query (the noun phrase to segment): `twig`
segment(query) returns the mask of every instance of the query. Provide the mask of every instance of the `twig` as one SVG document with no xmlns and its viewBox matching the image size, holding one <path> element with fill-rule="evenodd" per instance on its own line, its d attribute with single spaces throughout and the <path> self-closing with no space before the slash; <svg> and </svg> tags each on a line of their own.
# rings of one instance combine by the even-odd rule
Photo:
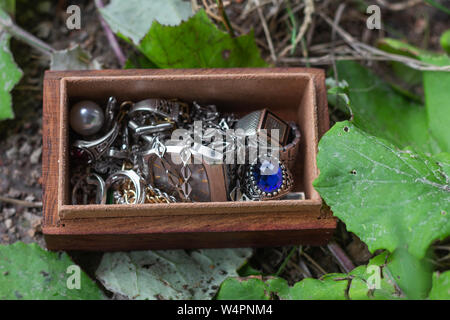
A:
<svg viewBox="0 0 450 320">
<path fill-rule="evenodd" d="M 331 241 L 327 246 L 329 250 L 336 259 L 339 264 L 343 269 L 346 273 L 347 273 L 354 269 L 356 267 L 355 266 L 351 260 L 337 243 L 333 241 Z"/>
<path fill-rule="evenodd" d="M 272 60 L 275 62 L 277 61 L 277 56 L 276 56 L 274 48 L 269 29 L 265 20 L 263 12 L 261 6 L 260 8 L 259 0 L 253 0 L 257 6 L 257 10 L 259 17 L 261 21 L 264 32 L 269 48 Z"/>
<path fill-rule="evenodd" d="M 306 32 L 308 27 L 312 20 L 312 15 L 314 12 L 314 4 L 313 0 L 305 0 L 304 17 L 303 23 L 300 27 L 299 31 L 295 40 L 293 44 L 290 45 L 283 49 L 283 50 L 279 55 L 279 57 L 284 57 L 291 49 L 296 47 L 303 37 Z"/>
<path fill-rule="evenodd" d="M 220 17 L 214 13 L 208 8 L 210 7 L 205 6 L 205 8 L 206 14 L 215 20 L 219 22 L 223 21 L 222 20 L 221 17 Z M 234 30 L 236 30 L 240 33 L 238 34 L 244 34 L 247 32 L 236 24 L 232 23 L 231 24 Z M 255 42 L 262 47 L 266 49 L 268 49 L 268 48 L 265 42 L 257 38 L 255 38 Z"/>
<path fill-rule="evenodd" d="M 339 82 L 338 75 L 338 73 L 335 61 L 336 61 L 335 56 L 335 43 L 336 31 L 335 26 L 338 26 L 346 5 L 347 4 L 343 3 L 341 4 L 340 4 L 336 12 L 333 25 L 332 33 L 331 37 L 332 37 L 331 43 L 332 42 L 331 50 L 332 60 L 333 71 L 336 84 Z M 346 104 L 348 110 L 350 115 L 350 121 L 353 121 L 354 117 L 354 115 L 352 109 L 349 104 Z M 338 101 L 337 97 L 338 93 L 336 91 L 336 101 Z M 338 106 L 334 106 L 335 109 Z"/>
<path fill-rule="evenodd" d="M 50 57 L 56 50 L 43 41 L 26 31 L 21 28 L 14 23 L 8 15 L 8 18 L 0 18 L 0 27 L 2 28 L 12 35 L 13 37 L 26 43 L 32 47 Z"/>
<path fill-rule="evenodd" d="M 31 202 L 23 200 L 16 199 L 3 196 L 0 196 L 0 202 L 3 202 L 18 205 L 26 207 L 42 208 L 42 202 Z"/>
<path fill-rule="evenodd" d="M 388 61 L 395 61 L 400 62 L 414 69 L 424 71 L 450 71 L 450 66 L 444 66 L 440 67 L 411 58 L 395 54 L 388 53 L 370 46 L 366 44 L 360 42 L 356 40 L 348 33 L 338 26 L 327 16 L 319 11 L 319 16 L 327 22 L 331 27 L 335 28 L 337 33 L 343 38 L 345 42 L 355 50 L 355 56 L 359 55 L 365 58 L 369 57 L 372 59 L 381 57 Z"/>
<path fill-rule="evenodd" d="M 243 9 L 241 14 L 239 18 L 243 20 L 246 19 L 248 15 L 259 7 L 265 6 L 267 4 L 273 4 L 273 0 L 263 0 L 257 3 L 256 3 L 253 1 L 247 1 L 247 2 L 244 9 Z"/>
<path fill-rule="evenodd" d="M 199 4 L 198 6 L 197 0 L 191 0 L 191 3 L 192 11 L 195 12 L 199 9 Z"/>
<path fill-rule="evenodd" d="M 235 33 L 232 26 L 224 9 L 224 6 L 222 0 L 216 0 L 216 1 L 218 8 L 219 13 L 222 18 L 222 22 L 225 27 L 230 35 L 233 37 L 235 37 Z"/>
<path fill-rule="evenodd" d="M 284 270 L 287 264 L 290 260 L 292 256 L 298 248 L 297 246 L 294 246 L 289 253 L 275 274 L 275 276 L 279 276 Z"/>
<path fill-rule="evenodd" d="M 450 9 L 447 8 L 443 5 L 439 3 L 434 0 L 424 0 L 425 2 L 439 10 L 448 14 L 449 16 L 450 14 Z"/>
<path fill-rule="evenodd" d="M 406 1 L 403 3 L 392 3 L 394 4 L 389 3 L 385 0 L 377 0 L 377 1 L 381 6 L 385 7 L 390 10 L 395 11 L 401 11 L 410 8 L 419 4 L 423 1 L 421 0 L 410 0 Z"/>
<path fill-rule="evenodd" d="M 438 245 L 434 246 L 434 249 L 441 250 L 445 250 L 450 251 L 450 246 L 448 245 Z"/>
<path fill-rule="evenodd" d="M 304 58 L 297 57 L 293 57 L 279 58 L 279 62 L 298 65 L 300 64 L 304 64 L 308 62 L 312 65 L 330 65 L 333 63 L 333 59 L 337 61 L 345 61 L 349 60 L 362 61 L 394 61 L 390 58 L 386 57 L 381 57 L 370 55 L 361 56 L 351 55 L 338 55 L 333 57 L 329 54 L 318 57 L 309 57 L 308 59 Z M 440 69 L 436 71 L 446 71 Z"/>
<path fill-rule="evenodd" d="M 447 255 L 436 260 L 439 262 L 443 261 L 448 260 L 450 259 L 450 254 L 447 254 Z"/>
<path fill-rule="evenodd" d="M 126 62 L 126 58 L 121 49 L 114 34 L 109 26 L 103 18 L 100 12 L 98 13 L 101 24 L 110 45 L 121 67 L 123 67 L 124 66 Z M 95 4 L 98 10 L 104 7 L 102 0 L 95 0 Z"/>
<path fill-rule="evenodd" d="M 304 251 L 300 251 L 301 256 L 302 255 L 323 275 L 327 274 L 327 271 L 322 268 L 315 260 L 306 253 Z"/>
<path fill-rule="evenodd" d="M 311 278 L 312 276 L 312 275 L 308 267 L 302 258 L 300 256 L 299 260 L 299 264 L 302 271 L 303 269 L 303 271 L 305 278 Z"/>
</svg>

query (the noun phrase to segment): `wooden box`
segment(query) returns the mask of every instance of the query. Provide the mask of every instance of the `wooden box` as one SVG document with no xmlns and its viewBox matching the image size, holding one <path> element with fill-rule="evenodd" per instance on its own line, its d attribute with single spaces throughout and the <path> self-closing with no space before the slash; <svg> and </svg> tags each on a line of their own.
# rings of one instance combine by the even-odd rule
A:
<svg viewBox="0 0 450 320">
<path fill-rule="evenodd" d="M 44 83 L 43 122 L 43 181 L 44 185 L 43 202 L 44 207 L 43 230 L 48 248 L 52 250 L 98 250 L 102 251 L 152 249 L 240 247 L 271 246 L 294 244 L 322 245 L 329 240 L 336 226 L 336 220 L 329 211 L 322 209 L 322 200 L 311 184 L 318 174 L 316 158 L 319 139 L 329 127 L 324 71 L 317 69 L 289 68 L 273 68 L 269 69 L 204 69 L 182 70 L 110 70 L 94 71 L 46 72 Z M 151 97 L 178 98 L 187 101 L 216 104 L 220 111 L 236 113 L 242 115 L 258 109 L 268 108 L 285 120 L 294 120 L 299 126 L 302 135 L 298 161 L 293 171 L 295 182 L 294 191 L 305 191 L 306 200 L 188 203 L 125 205 L 71 205 L 69 194 L 69 141 L 68 110 L 73 101 L 90 98 L 104 106 L 109 95 L 114 95 L 119 101 L 128 100 L 136 101 Z"/>
</svg>

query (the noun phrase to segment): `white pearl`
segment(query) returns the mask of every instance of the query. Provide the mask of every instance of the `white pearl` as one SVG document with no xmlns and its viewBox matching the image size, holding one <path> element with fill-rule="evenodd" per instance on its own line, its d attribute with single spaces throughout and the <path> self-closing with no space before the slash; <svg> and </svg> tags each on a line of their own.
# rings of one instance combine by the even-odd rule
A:
<svg viewBox="0 0 450 320">
<path fill-rule="evenodd" d="M 102 109 L 99 105 L 92 101 L 85 100 L 77 103 L 73 105 L 70 111 L 70 125 L 72 129 L 77 133 L 84 136 L 88 136 L 97 133 L 102 129 L 105 119 L 104 113 Z"/>
</svg>

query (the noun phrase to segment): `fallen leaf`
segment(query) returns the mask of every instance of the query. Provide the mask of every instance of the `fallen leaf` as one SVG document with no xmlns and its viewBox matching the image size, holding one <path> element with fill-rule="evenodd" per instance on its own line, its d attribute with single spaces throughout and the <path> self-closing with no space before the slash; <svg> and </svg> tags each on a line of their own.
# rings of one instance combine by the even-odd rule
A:
<svg viewBox="0 0 450 320">
<path fill-rule="evenodd" d="M 134 44 L 138 45 L 140 41 L 147 33 L 153 21 L 157 21 L 163 25 L 178 25 L 181 21 L 186 20 L 193 14 L 190 2 L 178 0 L 154 0 L 150 1 L 132 0 L 122 1 L 124 0 L 112 0 L 108 5 L 100 9 L 101 14 L 114 32 L 120 34 L 122 37 L 131 39 Z"/>
<path fill-rule="evenodd" d="M 92 60 L 90 54 L 82 49 L 78 45 L 68 49 L 56 51 L 52 54 L 50 68 L 52 70 L 87 70 L 92 69 L 96 70 L 101 69 L 100 65 L 96 60 Z"/>
<path fill-rule="evenodd" d="M 187 251 L 183 250 L 161 251 L 143 251 L 108 253 L 104 254 L 101 263 L 96 272 L 96 276 L 108 290 L 131 299 L 148 300 L 162 299 L 166 300 L 193 299 L 210 299 L 214 297 L 219 286 L 225 278 L 237 276 L 237 269 L 242 266 L 252 253 L 252 249 L 211 249 Z"/>
</svg>

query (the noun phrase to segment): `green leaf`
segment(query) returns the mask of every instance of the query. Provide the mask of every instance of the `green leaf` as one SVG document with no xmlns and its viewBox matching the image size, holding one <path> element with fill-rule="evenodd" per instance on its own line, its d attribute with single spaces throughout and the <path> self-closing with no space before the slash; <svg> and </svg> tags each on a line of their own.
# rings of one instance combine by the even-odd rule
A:
<svg viewBox="0 0 450 320">
<path fill-rule="evenodd" d="M 320 279 L 316 279 L 308 278 L 301 281 L 295 284 L 292 289 L 291 294 L 292 299 L 297 300 L 345 300 L 346 298 L 345 294 L 347 287 L 348 283 L 348 279 L 345 274 L 329 274 Z"/>
<path fill-rule="evenodd" d="M 428 297 L 428 299 L 435 300 L 450 300 L 450 271 L 447 271 L 443 273 L 435 272 L 433 275 L 432 284 L 432 288 Z"/>
<path fill-rule="evenodd" d="M 339 273 L 328 274 L 319 279 L 306 278 L 290 287 L 285 279 L 274 277 L 267 277 L 229 278 L 223 282 L 217 295 L 217 299 L 222 300 L 239 300 L 246 299 L 250 300 L 257 299 L 266 300 L 278 298 L 284 300 L 342 300 L 351 299 L 355 300 L 378 299 L 400 299 L 405 298 L 403 294 L 397 287 L 396 283 L 386 270 L 388 266 L 387 264 L 388 254 L 386 252 L 370 260 L 368 266 L 360 266 L 356 268 L 348 274 L 337 274 Z M 391 261 L 397 260 L 395 256 Z"/>
<path fill-rule="evenodd" d="M 132 53 L 128 58 L 123 68 L 126 69 L 141 69 L 139 68 L 149 69 L 158 68 L 155 64 L 146 57 L 140 53 Z"/>
<path fill-rule="evenodd" d="M 425 103 L 427 111 L 428 120 L 428 124 L 432 135 L 439 145 L 441 150 L 446 152 L 450 152 L 450 85 L 450 72 L 425 71 L 423 74 L 424 89 L 425 95 Z M 450 66 L 450 56 L 444 55 L 437 57 L 426 55 L 421 57 L 421 60 L 438 66 Z"/>
<path fill-rule="evenodd" d="M 391 38 L 382 38 L 377 41 L 377 46 L 382 50 L 391 53 L 395 54 L 402 55 L 413 58 L 417 58 L 420 56 L 433 54 L 425 50 L 415 47 L 409 44 L 399 40 Z"/>
<path fill-rule="evenodd" d="M 433 148 L 433 151 L 441 151 L 450 152 L 450 134 L 447 132 L 450 125 L 450 112 L 448 112 L 450 105 L 450 91 L 447 89 L 450 84 L 450 72 L 434 71 L 423 71 L 423 80 L 425 96 L 425 103 L 429 130 L 431 137 L 430 141 L 436 141 L 438 148 Z M 439 55 L 435 53 L 420 49 L 396 39 L 385 38 L 379 41 L 378 45 L 382 50 L 411 57 L 436 66 L 450 66 L 450 57 L 447 55 Z"/>
<path fill-rule="evenodd" d="M 356 300 L 363 300 L 372 299 L 376 300 L 399 299 L 406 298 L 398 287 L 393 276 L 386 268 L 389 256 L 389 253 L 386 251 L 381 254 L 371 259 L 367 266 L 359 266 L 352 270 L 349 275 L 352 279 L 351 285 L 349 289 L 349 297 Z"/>
<path fill-rule="evenodd" d="M 444 172 L 446 176 L 450 176 L 450 153 L 443 152 L 443 153 L 438 154 L 433 157 L 437 162 Z"/>
<path fill-rule="evenodd" d="M 449 177 L 443 167 L 434 159 L 422 154 L 397 149 L 393 144 L 366 133 L 347 121 L 335 123 L 331 130 L 322 138 L 319 145 L 318 164 L 320 175 L 314 182 L 314 186 L 334 212 L 346 225 L 348 230 L 353 232 L 364 241 L 372 252 L 378 249 L 387 249 L 391 252 L 398 248 L 407 248 L 410 253 L 418 259 L 422 259 L 432 241 L 450 236 L 450 194 Z"/>
<path fill-rule="evenodd" d="M 257 276 L 261 275 L 261 273 L 260 271 L 255 269 L 247 262 L 237 271 L 239 275 L 239 276 L 243 277 L 252 276 Z"/>
<path fill-rule="evenodd" d="M 446 30 L 441 36 L 440 41 L 441 47 L 448 53 L 446 54 L 450 54 L 450 29 L 448 30 Z"/>
<path fill-rule="evenodd" d="M 13 16 L 14 16 L 15 12 L 15 0 L 0 0 L 0 9 L 3 10 L 9 14 Z"/>
<path fill-rule="evenodd" d="M 341 61 L 337 63 L 337 69 L 339 78 L 345 80 L 348 84 L 347 88 L 341 87 L 339 93 L 346 93 L 349 99 L 349 103 L 353 112 L 355 125 L 367 132 L 390 141 L 400 148 L 410 146 L 416 150 L 424 152 L 437 153 L 441 151 L 436 142 L 430 135 L 428 131 L 427 116 L 425 108 L 401 95 L 366 68 L 355 62 L 351 61 Z M 332 97 L 334 93 L 333 91 L 329 94 L 330 102 L 335 105 L 344 112 L 349 113 L 349 109 L 347 105 L 343 103 L 336 103 Z"/>
<path fill-rule="evenodd" d="M 254 67 L 263 67 L 267 65 L 261 57 L 258 49 L 255 43 L 253 32 L 233 39 L 228 33 L 219 30 L 209 19 L 204 10 L 199 10 L 193 17 L 177 26 L 165 26 L 156 21 L 152 25 L 148 33 L 142 40 L 138 48 L 146 57 L 160 68 L 199 68 Z"/>
<path fill-rule="evenodd" d="M 101 14 L 105 20 L 110 26 L 115 33 L 120 33 L 123 37 L 131 39 L 134 44 L 138 45 L 141 40 L 146 34 L 155 20 L 164 25 L 178 25 L 181 21 L 186 20 L 193 14 L 190 2 L 178 0 L 154 0 L 150 1 L 134 0 L 112 0 L 108 5 L 100 9 Z"/>
<path fill-rule="evenodd" d="M 147 299 L 151 300 L 162 299 L 210 299 L 215 296 L 217 288 L 228 277 L 234 277 L 238 275 L 236 270 L 243 265 L 252 252 L 251 249 L 215 249 L 213 250 L 200 250 L 186 251 L 182 250 L 162 251 L 145 251 L 106 253 L 103 257 L 101 263 L 96 272 L 97 277 L 105 286 L 109 290 L 132 299 Z"/>
<path fill-rule="evenodd" d="M 10 119 L 14 118 L 14 114 L 12 108 L 12 100 L 10 92 L 17 83 L 18 83 L 22 76 L 22 72 L 15 62 L 13 58 L 12 54 L 9 48 L 10 35 L 5 32 L 0 30 L 0 120 L 6 119 Z M 0 10 L 0 14 L 7 14 Z"/>
<path fill-rule="evenodd" d="M 266 284 L 261 279 L 250 277 L 246 279 L 238 278 L 228 278 L 223 282 L 217 295 L 218 300 L 270 300 L 270 292 L 269 292 Z"/>
<path fill-rule="evenodd" d="M 388 269 L 395 281 L 409 299 L 425 299 L 430 291 L 432 278 L 433 267 L 430 259 L 426 258 L 420 260 L 413 256 L 405 249 L 399 248 L 388 258 Z"/>
<path fill-rule="evenodd" d="M 66 253 L 57 253 L 45 251 L 36 244 L 25 244 L 21 242 L 17 242 L 11 245 L 0 245 L 0 299 L 53 299 L 104 299 L 103 295 L 101 291 L 93 281 L 82 271 L 80 273 L 80 289 L 69 289 L 67 284 L 69 277 L 76 275 L 72 271 L 68 273 L 68 267 L 75 265 Z"/>
</svg>

